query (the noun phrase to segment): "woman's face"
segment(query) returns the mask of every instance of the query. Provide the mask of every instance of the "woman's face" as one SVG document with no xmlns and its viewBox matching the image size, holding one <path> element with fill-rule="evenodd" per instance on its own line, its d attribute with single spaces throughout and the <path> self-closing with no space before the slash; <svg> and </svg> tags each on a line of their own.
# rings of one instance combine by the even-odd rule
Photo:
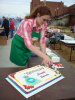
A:
<svg viewBox="0 0 75 100">
<path fill-rule="evenodd" d="M 45 15 L 43 16 L 37 16 L 36 21 L 37 25 L 39 25 L 39 26 L 43 24 L 45 22 L 50 19 L 50 16 L 49 15 Z"/>
</svg>

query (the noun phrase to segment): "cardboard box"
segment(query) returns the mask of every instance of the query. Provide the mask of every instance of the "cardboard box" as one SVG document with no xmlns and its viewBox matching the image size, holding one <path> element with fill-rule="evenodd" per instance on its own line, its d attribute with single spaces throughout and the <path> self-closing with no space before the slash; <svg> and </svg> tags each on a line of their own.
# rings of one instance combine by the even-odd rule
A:
<svg viewBox="0 0 75 100">
<path fill-rule="evenodd" d="M 7 37 L 5 36 L 0 36 L 0 45 L 7 45 Z"/>
</svg>

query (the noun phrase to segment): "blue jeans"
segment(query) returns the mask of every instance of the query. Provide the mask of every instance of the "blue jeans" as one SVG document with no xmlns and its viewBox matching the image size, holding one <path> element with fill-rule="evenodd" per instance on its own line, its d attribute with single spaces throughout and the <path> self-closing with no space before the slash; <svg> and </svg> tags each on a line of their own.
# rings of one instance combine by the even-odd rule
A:
<svg viewBox="0 0 75 100">
<path fill-rule="evenodd" d="M 10 37 L 12 38 L 14 34 L 14 29 L 10 29 Z"/>
</svg>

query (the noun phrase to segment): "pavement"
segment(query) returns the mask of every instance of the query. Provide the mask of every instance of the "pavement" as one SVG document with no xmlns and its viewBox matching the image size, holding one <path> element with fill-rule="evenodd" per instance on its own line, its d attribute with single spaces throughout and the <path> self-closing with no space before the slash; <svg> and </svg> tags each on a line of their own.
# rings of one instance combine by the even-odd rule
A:
<svg viewBox="0 0 75 100">
<path fill-rule="evenodd" d="M 11 43 L 12 39 L 10 37 L 7 41 L 7 45 L 1 46 L 0 44 L 0 68 L 11 67 L 16 67 L 16 65 L 14 65 L 14 64 L 10 62 L 9 58 L 10 54 Z"/>
</svg>

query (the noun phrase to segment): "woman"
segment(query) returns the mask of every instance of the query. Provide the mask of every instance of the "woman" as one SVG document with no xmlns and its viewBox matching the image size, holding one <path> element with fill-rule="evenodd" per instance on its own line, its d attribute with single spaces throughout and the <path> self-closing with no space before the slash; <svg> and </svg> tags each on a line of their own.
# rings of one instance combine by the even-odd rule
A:
<svg viewBox="0 0 75 100">
<path fill-rule="evenodd" d="M 14 37 L 12 41 L 11 50 L 10 56 L 10 60 L 15 64 L 19 66 L 24 66 L 26 65 L 28 60 L 31 55 L 31 52 L 35 53 L 38 56 L 42 58 L 42 64 L 43 64 L 48 67 L 49 67 L 50 64 L 52 64 L 52 60 L 46 55 L 45 38 L 45 33 L 47 24 L 46 22 L 49 18 L 50 20 L 51 14 L 51 13 L 49 9 L 45 6 L 40 6 L 34 10 L 30 15 L 30 16 L 25 17 L 25 18 L 20 24 L 19 28 L 18 28 Z M 40 46 L 41 50 L 37 49 L 33 44 L 32 39 L 36 37 L 37 38 L 38 38 L 39 43 L 40 41 Z"/>
</svg>

